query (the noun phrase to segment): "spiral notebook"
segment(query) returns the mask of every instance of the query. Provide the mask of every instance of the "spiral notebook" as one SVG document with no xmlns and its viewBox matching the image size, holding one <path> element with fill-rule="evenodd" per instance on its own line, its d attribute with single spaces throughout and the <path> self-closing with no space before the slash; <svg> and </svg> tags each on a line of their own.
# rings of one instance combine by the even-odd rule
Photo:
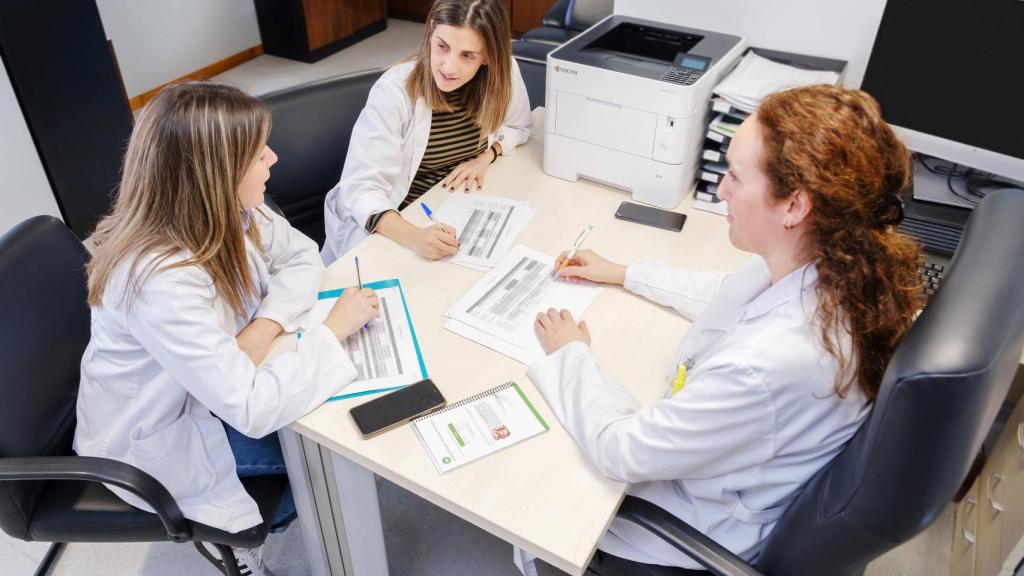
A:
<svg viewBox="0 0 1024 576">
<path fill-rule="evenodd" d="M 502 385 L 452 404 L 443 409 L 413 420 L 413 428 L 435 466 L 442 473 L 497 451 L 548 430 L 549 426 L 515 382 L 508 382 Z"/>
</svg>

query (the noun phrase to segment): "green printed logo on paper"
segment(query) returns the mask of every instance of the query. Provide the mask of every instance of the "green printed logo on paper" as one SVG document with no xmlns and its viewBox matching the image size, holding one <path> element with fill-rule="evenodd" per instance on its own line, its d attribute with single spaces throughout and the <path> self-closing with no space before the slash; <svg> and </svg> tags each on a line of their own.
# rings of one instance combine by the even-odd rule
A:
<svg viewBox="0 0 1024 576">
<path fill-rule="evenodd" d="M 449 423 L 448 426 L 450 432 L 460 447 L 465 447 L 465 443 L 452 423 Z"/>
<path fill-rule="evenodd" d="M 442 458 L 442 463 L 446 464 L 450 464 L 452 461 L 452 459 L 450 457 L 446 456 Z"/>
</svg>

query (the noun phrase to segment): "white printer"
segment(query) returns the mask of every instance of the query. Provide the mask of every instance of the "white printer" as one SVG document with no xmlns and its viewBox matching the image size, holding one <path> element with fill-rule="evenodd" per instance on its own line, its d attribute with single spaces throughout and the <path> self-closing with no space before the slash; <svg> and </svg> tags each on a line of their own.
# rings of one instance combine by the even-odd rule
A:
<svg viewBox="0 0 1024 576">
<path fill-rule="evenodd" d="M 703 141 L 712 89 L 737 61 L 746 46 L 743 37 L 676 26 L 613 14 L 550 53 L 547 60 L 545 133 L 543 170 L 550 175 L 573 181 L 583 177 L 632 192 L 633 200 L 664 208 L 675 208 L 692 187 Z"/>
</svg>

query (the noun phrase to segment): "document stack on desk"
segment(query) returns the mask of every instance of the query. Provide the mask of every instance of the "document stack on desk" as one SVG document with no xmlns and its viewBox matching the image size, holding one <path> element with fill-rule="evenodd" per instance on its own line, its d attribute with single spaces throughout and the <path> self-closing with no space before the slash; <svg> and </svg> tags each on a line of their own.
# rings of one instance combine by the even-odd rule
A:
<svg viewBox="0 0 1024 576">
<path fill-rule="evenodd" d="M 400 283 L 396 278 L 362 285 L 376 291 L 379 301 L 378 315 L 357 332 L 340 343 L 351 359 L 358 373 L 354 381 L 343 388 L 342 393 L 329 399 L 336 400 L 395 390 L 427 378 L 427 373 Z M 319 292 L 317 303 L 312 312 L 313 324 L 321 324 L 345 289 Z"/>
<path fill-rule="evenodd" d="M 717 190 L 728 169 L 726 155 L 731 140 L 739 126 L 749 114 L 737 108 L 724 99 L 716 98 L 711 101 L 713 118 L 709 125 L 702 151 L 694 204 L 695 208 L 724 215 L 727 215 L 727 204 L 721 201 L 717 195 Z"/>
<path fill-rule="evenodd" d="M 795 87 L 817 84 L 836 84 L 840 76 L 836 71 L 802 68 L 782 63 L 761 56 L 754 51 L 749 51 L 733 71 L 715 87 L 714 93 L 740 110 L 747 112 L 753 112 L 764 98 L 770 94 Z"/>
<path fill-rule="evenodd" d="M 452 193 L 434 214 L 434 220 L 453 226 L 457 232 L 460 246 L 457 254 L 447 260 L 479 271 L 489 271 L 507 254 L 515 239 L 536 212 L 528 202 L 475 194 Z"/>
<path fill-rule="evenodd" d="M 516 245 L 501 263 L 476 284 L 447 311 L 445 328 L 527 365 L 545 355 L 534 332 L 534 322 L 537 314 L 550 308 L 567 309 L 578 319 L 602 289 L 599 285 L 584 281 L 573 283 L 554 278 L 554 258 L 521 245 Z"/>
</svg>

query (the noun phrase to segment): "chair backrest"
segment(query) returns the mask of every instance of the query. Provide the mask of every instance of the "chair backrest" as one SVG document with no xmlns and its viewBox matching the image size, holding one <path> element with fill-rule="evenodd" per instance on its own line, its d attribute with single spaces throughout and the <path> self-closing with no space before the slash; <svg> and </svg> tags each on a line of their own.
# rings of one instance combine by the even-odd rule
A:
<svg viewBox="0 0 1024 576">
<path fill-rule="evenodd" d="M 74 430 L 81 358 L 90 338 L 90 319 L 84 266 L 89 257 L 86 249 L 63 223 L 51 216 L 38 216 L 21 223 L 0 238 L 0 318 L 4 319 L 0 339 L 0 458 L 69 454 Z M 12 536 L 24 538 L 28 521 L 46 482 L 0 482 L 0 526 Z"/>
<path fill-rule="evenodd" d="M 268 144 L 279 155 L 279 162 L 273 167 L 267 190 L 280 207 L 291 224 L 321 245 L 324 241 L 324 197 L 338 183 L 348 148 L 352 129 L 365 104 L 370 90 L 384 70 L 371 70 L 331 78 L 285 89 L 262 96 L 261 100 L 270 108 L 273 116 L 273 125 Z"/>
<path fill-rule="evenodd" d="M 606 17 L 612 14 L 613 10 L 613 0 L 571 0 L 571 4 L 568 10 L 565 25 L 566 28 L 581 31 L 587 29 Z"/>
<path fill-rule="evenodd" d="M 940 287 L 896 351 L 884 375 L 881 390 L 869 419 L 833 463 L 810 481 L 770 534 L 757 563 L 767 575 L 861 574 L 867 562 L 926 528 L 942 513 L 965 478 L 1015 375 L 1024 345 L 1024 237 L 1019 228 L 1024 219 L 1024 192 L 1004 191 L 988 195 L 974 210 L 959 248 Z"/>
</svg>

